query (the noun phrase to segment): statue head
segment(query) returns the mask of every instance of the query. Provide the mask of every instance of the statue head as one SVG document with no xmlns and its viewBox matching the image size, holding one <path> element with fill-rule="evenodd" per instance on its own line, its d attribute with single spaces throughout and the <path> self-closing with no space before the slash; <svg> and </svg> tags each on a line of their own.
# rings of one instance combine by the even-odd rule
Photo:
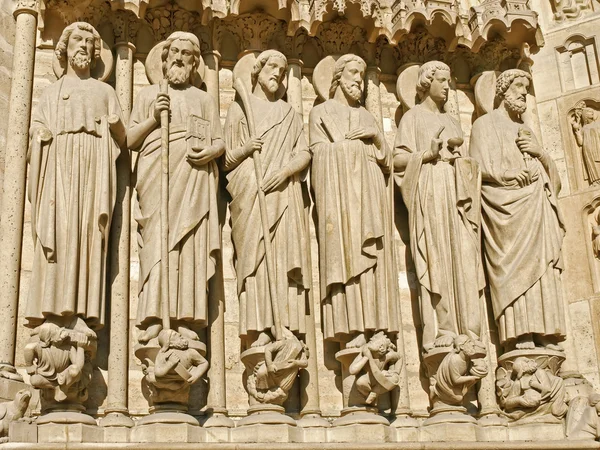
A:
<svg viewBox="0 0 600 450">
<path fill-rule="evenodd" d="M 504 104 L 509 112 L 513 112 L 519 115 L 523 114 L 527 108 L 526 97 L 528 93 L 530 84 L 532 79 L 530 74 L 520 69 L 510 69 L 503 72 L 498 78 L 496 82 L 496 104 Z"/>
<path fill-rule="evenodd" d="M 89 70 L 100 56 L 102 45 L 101 38 L 99 34 L 93 26 L 85 22 L 75 22 L 66 27 L 60 37 L 55 49 L 55 55 L 61 63 L 68 62 L 69 66 L 79 70 Z"/>
<path fill-rule="evenodd" d="M 282 53 L 276 50 L 267 50 L 260 53 L 255 62 L 251 74 L 251 81 L 253 90 L 259 87 L 267 96 L 274 97 L 284 79 L 287 69 L 287 59 Z"/>
<path fill-rule="evenodd" d="M 438 61 L 430 61 L 423 64 L 419 69 L 416 89 L 419 97 L 422 101 L 428 96 L 438 104 L 443 104 L 447 101 L 450 88 L 451 74 L 450 67 L 445 63 Z"/>
<path fill-rule="evenodd" d="M 162 329 L 158 336 L 158 342 L 161 348 L 162 353 L 168 351 L 166 350 L 173 349 L 184 350 L 188 349 L 188 341 L 179 333 L 173 330 L 169 329 Z"/>
<path fill-rule="evenodd" d="M 367 344 L 367 346 L 372 353 L 380 356 L 386 354 L 390 350 L 395 350 L 395 346 L 383 331 L 380 331 L 371 338 Z"/>
<path fill-rule="evenodd" d="M 170 84 L 177 85 L 185 85 L 190 84 L 195 73 L 200 63 L 200 46 L 199 39 L 193 33 L 178 31 L 171 34 L 167 39 L 163 47 L 161 56 L 162 62 L 163 74 Z"/>
<path fill-rule="evenodd" d="M 596 112 L 593 108 L 585 106 L 587 107 L 583 108 L 581 116 L 582 118 L 583 125 L 586 125 L 591 123 L 595 121 L 596 119 Z"/>
<path fill-rule="evenodd" d="M 366 69 L 366 62 L 360 57 L 353 54 L 347 54 L 340 57 L 336 62 L 334 68 L 332 81 L 329 92 L 330 99 L 334 97 L 338 89 L 341 89 L 347 99 L 351 100 L 353 103 L 358 102 L 362 99 L 363 91 L 363 82 Z"/>
<path fill-rule="evenodd" d="M 37 334 L 41 344 L 45 348 L 62 343 L 66 340 L 68 336 L 64 329 L 60 327 L 54 323 L 50 322 L 45 322 L 38 327 L 37 327 L 33 334 Z"/>
<path fill-rule="evenodd" d="M 535 360 L 525 357 L 519 357 L 514 360 L 512 371 L 512 377 L 517 380 L 528 374 L 534 374 L 537 369 L 537 364 Z"/>
</svg>

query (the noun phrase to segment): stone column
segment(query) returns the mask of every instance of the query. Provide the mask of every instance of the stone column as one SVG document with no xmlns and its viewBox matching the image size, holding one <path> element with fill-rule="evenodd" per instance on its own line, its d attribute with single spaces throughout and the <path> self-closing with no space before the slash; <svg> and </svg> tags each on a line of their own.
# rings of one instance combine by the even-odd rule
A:
<svg viewBox="0 0 600 450">
<path fill-rule="evenodd" d="M 209 380 L 209 388 L 207 402 L 210 417 L 203 423 L 203 427 L 208 428 L 224 427 L 229 428 L 234 427 L 234 422 L 227 417 L 226 396 L 225 340 L 224 308 L 225 300 L 222 257 L 217 260 L 215 273 L 209 284 L 210 299 L 208 308 L 209 322 L 209 368 L 207 376 Z M 215 99 L 218 112 L 220 109 L 219 72 L 220 52 L 213 50 L 202 55 L 206 65 L 205 82 L 208 93 Z M 225 204 L 220 206 L 219 216 L 222 225 L 225 219 Z"/>
<path fill-rule="evenodd" d="M 117 198 L 112 218 L 110 240 L 110 350 L 108 358 L 108 386 L 106 416 L 101 420 L 101 425 L 107 427 L 132 427 L 134 424 L 128 413 L 129 340 L 130 241 L 131 217 L 131 156 L 129 150 L 124 148 L 116 162 L 117 176 Z M 115 89 L 123 112 L 124 122 L 128 123 L 133 101 L 133 57 L 136 47 L 128 40 L 126 11 L 118 12 L 118 25 L 123 26 L 115 44 L 116 61 L 115 66 Z"/>
<path fill-rule="evenodd" d="M 16 331 L 18 307 L 25 198 L 27 161 L 35 57 L 38 8 L 37 0 L 17 0 L 14 15 L 16 22 L 16 32 L 14 50 L 6 147 L 5 152 L 5 166 L 0 227 L 0 300 L 0 309 L 4 318 L 3 325 L 0 329 L 0 375 L 9 378 L 23 380 L 14 369 Z"/>
<path fill-rule="evenodd" d="M 379 89 L 380 82 L 379 77 L 381 70 L 376 66 L 368 66 L 366 70 L 365 79 L 366 96 L 365 97 L 365 107 L 375 118 L 380 127 L 380 130 L 383 131 L 383 117 L 381 101 L 380 88 Z"/>
<path fill-rule="evenodd" d="M 287 98 L 289 104 L 303 117 L 302 87 L 302 76 L 301 71 L 303 64 L 301 60 L 293 58 L 288 58 L 288 65 L 287 73 L 288 77 Z"/>
</svg>

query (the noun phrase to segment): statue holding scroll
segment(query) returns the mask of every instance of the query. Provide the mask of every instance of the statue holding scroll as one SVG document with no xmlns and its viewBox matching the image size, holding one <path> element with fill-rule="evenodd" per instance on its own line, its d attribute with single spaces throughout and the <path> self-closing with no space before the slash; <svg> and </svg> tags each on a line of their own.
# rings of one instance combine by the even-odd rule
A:
<svg viewBox="0 0 600 450">
<path fill-rule="evenodd" d="M 475 121 L 471 136 L 470 153 L 480 164 L 483 179 L 482 196 L 484 254 L 490 289 L 494 316 L 497 322 L 500 341 L 507 349 L 533 349 L 536 345 L 552 350 L 560 350 L 558 343 L 564 339 L 566 330 L 561 279 L 562 264 L 561 247 L 565 230 L 558 206 L 557 197 L 561 186 L 558 171 L 551 157 L 540 146 L 530 128 L 523 123 L 522 116 L 527 107 L 526 98 L 531 79 L 529 74 L 516 68 L 502 73 L 496 81 L 496 100 L 498 107 Z"/>
<path fill-rule="evenodd" d="M 157 83 L 140 90 L 133 107 L 128 133 L 128 146 L 139 153 L 137 164 L 137 205 L 135 217 L 138 223 L 140 268 L 139 299 L 136 323 L 142 331 L 138 339 L 143 344 L 156 337 L 163 327 L 164 315 L 161 310 L 161 232 L 160 205 L 161 193 L 161 137 L 160 116 L 162 111 L 168 110 L 170 117 L 168 140 L 169 168 L 168 201 L 168 277 L 169 281 L 168 310 L 172 328 L 188 339 L 199 340 L 193 328 L 207 326 L 208 282 L 215 272 L 216 258 L 220 252 L 221 240 L 217 206 L 218 170 L 215 160 L 224 150 L 218 111 L 215 101 L 212 97 L 191 83 L 197 82 L 197 70 L 201 62 L 198 37 L 190 33 L 175 32 L 163 43 L 154 62 L 149 54 L 147 64 L 162 66 L 158 79 L 164 77 L 168 83 L 168 93 L 161 92 Z"/>
<path fill-rule="evenodd" d="M 230 106 L 225 125 L 226 152 L 224 158 L 224 167 L 227 172 L 227 189 L 231 196 L 232 239 L 235 251 L 235 268 L 237 276 L 237 289 L 240 305 L 240 335 L 250 347 L 259 347 L 269 344 L 274 338 L 279 341 L 285 336 L 277 336 L 277 327 L 286 328 L 297 336 L 305 334 L 308 292 L 311 284 L 307 193 L 303 181 L 312 158 L 304 137 L 302 119 L 291 106 L 280 98 L 285 89 L 283 83 L 288 63 L 284 55 L 274 50 L 267 50 L 257 57 L 250 74 L 250 88 L 245 96 L 247 103 L 241 98 Z M 260 153 L 260 167 L 255 166 L 256 151 Z M 264 250 L 270 246 L 272 250 L 269 254 Z M 269 234 L 265 240 L 265 228 Z"/>
<path fill-rule="evenodd" d="M 380 331 L 395 333 L 399 330 L 399 307 L 397 295 L 397 274 L 394 268 L 391 207 L 384 175 L 391 167 L 391 154 L 375 119 L 361 104 L 366 63 L 359 56 L 349 54 L 340 57 L 335 64 L 328 100 L 312 109 L 309 120 L 310 128 L 310 142 L 313 159 L 311 175 L 315 198 L 320 264 L 321 299 L 323 307 L 323 329 L 325 338 L 345 342 L 348 347 L 362 347 L 371 337 L 364 335 Z"/>
<path fill-rule="evenodd" d="M 427 353 L 436 348 L 451 349 L 458 335 L 466 335 L 476 340 L 480 336 L 482 295 L 485 282 L 480 261 L 480 176 L 477 162 L 466 156 L 460 124 L 443 109 L 448 99 L 451 76 L 449 66 L 437 61 L 430 61 L 421 66 L 418 73 L 417 90 L 420 102 L 404 114 L 400 122 L 395 143 L 395 167 L 401 177 L 401 192 L 409 213 L 410 247 L 419 286 L 419 294 L 423 332 L 423 348 Z"/>
</svg>

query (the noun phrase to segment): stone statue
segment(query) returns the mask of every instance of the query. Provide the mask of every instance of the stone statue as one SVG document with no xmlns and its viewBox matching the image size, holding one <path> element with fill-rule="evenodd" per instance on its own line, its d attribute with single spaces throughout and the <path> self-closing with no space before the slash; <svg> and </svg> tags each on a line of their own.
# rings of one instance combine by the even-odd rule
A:
<svg viewBox="0 0 600 450">
<path fill-rule="evenodd" d="M 82 319 L 75 316 L 73 324 L 62 325 L 63 321 L 50 318 L 33 330 L 30 342 L 25 346 L 24 357 L 30 379 L 30 384 L 34 387 L 41 390 L 42 412 L 55 410 L 62 403 L 69 403 L 80 404 L 86 400 L 88 396 L 87 388 L 90 382 L 93 369 L 91 362 L 95 356 L 97 345 L 96 334 L 89 328 Z"/>
<path fill-rule="evenodd" d="M 562 262 L 561 253 L 562 240 L 565 231 L 557 203 L 560 186 L 560 178 L 553 160 L 541 147 L 530 129 L 522 123 L 522 115 L 526 110 L 526 97 L 531 79 L 529 74 L 516 68 L 504 72 L 498 77 L 496 85 L 497 108 L 476 120 L 471 133 L 470 153 L 480 164 L 483 179 L 482 198 L 484 255 L 491 295 L 494 316 L 497 321 L 500 341 L 507 349 L 532 349 L 537 345 L 552 350 L 560 350 L 558 343 L 564 339 L 566 333 L 561 281 Z"/>
<path fill-rule="evenodd" d="M 258 347 L 266 345 L 275 337 L 273 304 L 279 304 L 280 325 L 299 336 L 305 333 L 306 304 L 311 283 L 307 191 L 304 181 L 311 157 L 303 132 L 303 121 L 290 105 L 279 98 L 288 62 L 284 55 L 274 50 L 268 50 L 258 55 L 251 71 L 251 92 L 247 96 L 249 105 L 242 104 L 240 99 L 230 105 L 225 125 L 226 150 L 223 165 L 227 172 L 227 190 L 231 196 L 232 239 L 235 252 L 234 261 L 237 278 L 237 289 L 240 305 L 240 334 L 243 346 Z M 261 183 L 265 198 L 270 243 L 273 248 L 270 256 L 273 260 L 272 273 L 268 271 L 255 167 L 252 154 L 260 151 L 262 178 Z M 273 284 L 277 303 L 272 302 L 269 282 Z M 250 123 L 255 124 L 255 130 L 251 131 Z M 249 110 L 252 116 L 248 119 Z"/>
<path fill-rule="evenodd" d="M 577 144 L 582 149 L 582 153 L 585 170 L 585 177 L 588 181 L 590 185 L 600 185 L 600 127 L 599 112 L 588 106 L 583 100 L 576 105 L 574 114 L 570 117 L 570 121 Z"/>
<path fill-rule="evenodd" d="M 191 33 L 175 32 L 164 42 L 159 61 L 149 63 L 162 64 L 162 74 L 168 82 L 168 93 L 161 92 L 157 84 L 142 89 L 136 97 L 127 134 L 129 148 L 139 152 L 137 164 L 137 206 L 135 216 L 138 223 L 140 268 L 139 299 L 136 324 L 142 331 L 137 339 L 144 344 L 157 336 L 162 328 L 161 297 L 161 230 L 160 219 L 161 139 L 160 116 L 162 111 L 168 110 L 170 115 L 169 146 L 169 223 L 168 247 L 169 257 L 169 299 L 171 327 L 190 339 L 199 340 L 194 328 L 207 326 L 208 282 L 215 272 L 216 259 L 222 247 L 217 207 L 218 169 L 215 161 L 224 151 L 219 115 L 215 101 L 210 95 L 191 84 L 200 61 L 200 48 L 198 38 Z"/>
<path fill-rule="evenodd" d="M 187 405 L 191 385 L 195 384 L 208 370 L 208 361 L 202 356 L 198 350 L 189 347 L 189 340 L 176 331 L 168 329 L 164 329 L 159 332 L 158 341 L 160 348 L 153 365 L 145 366 L 146 379 L 150 388 L 151 405 L 156 406 L 162 403 Z"/>
<path fill-rule="evenodd" d="M 115 91 L 109 85 L 91 77 L 90 69 L 100 57 L 101 39 L 97 31 L 88 23 L 76 22 L 65 28 L 56 47 L 56 57 L 66 68 L 66 74 L 44 90 L 32 115 L 29 187 L 29 197 L 32 207 L 32 225 L 34 248 L 32 275 L 25 315 L 31 328 L 37 327 L 49 317 L 62 318 L 63 323 L 72 323 L 74 317 L 82 317 L 90 328 L 96 329 L 103 325 L 106 294 L 106 257 L 112 213 L 116 198 L 116 160 L 125 141 L 125 131 L 121 118 L 122 113 Z"/>
<path fill-rule="evenodd" d="M 399 303 L 397 289 L 397 274 L 394 267 L 391 207 L 384 174 L 391 170 L 391 153 L 374 116 L 361 105 L 366 64 L 360 57 L 348 53 L 336 61 L 328 100 L 312 109 L 309 117 L 311 150 L 314 154 L 311 172 L 317 218 L 323 329 L 325 339 L 341 341 L 348 347 L 360 348 L 369 338 L 364 334 L 380 331 L 396 334 L 399 330 Z"/>
<path fill-rule="evenodd" d="M 420 102 L 403 115 L 395 140 L 394 165 L 401 178 L 401 193 L 409 213 L 410 248 L 419 285 L 419 294 L 423 332 L 423 347 L 426 352 L 442 347 L 451 348 L 457 336 L 463 334 L 476 339 L 480 336 L 482 295 L 485 284 L 480 257 L 480 173 L 477 163 L 467 155 L 463 146 L 463 135 L 458 121 L 444 111 L 450 87 L 451 74 L 448 65 L 437 61 L 430 61 L 421 66 L 418 73 L 417 90 Z"/>
<path fill-rule="evenodd" d="M 249 373 L 247 383 L 248 392 L 254 400 L 260 403 L 267 403 L 281 405 L 286 400 L 300 369 L 307 368 L 309 354 L 308 349 L 304 343 L 284 327 L 283 332 L 284 338 L 265 345 L 264 360 L 255 365 Z"/>
<path fill-rule="evenodd" d="M 563 379 L 553 373 L 547 368 L 539 367 L 537 362 L 533 359 L 521 356 L 515 359 L 510 372 L 499 366 L 496 375 L 496 384 L 499 402 L 505 413 L 510 419 L 514 420 L 543 415 L 550 414 L 560 419 L 567 413 L 566 392 Z"/>
<path fill-rule="evenodd" d="M 459 335 L 454 340 L 453 350 L 444 357 L 437 370 L 430 378 L 430 398 L 434 409 L 449 406 L 463 406 L 464 398 L 470 388 L 487 375 L 488 369 L 485 359 L 486 353 L 485 346 L 480 341 L 476 341 L 465 335 Z"/>
<path fill-rule="evenodd" d="M 595 213 L 594 221 L 591 228 L 592 248 L 593 253 L 596 258 L 600 260 L 600 208 Z"/>
<path fill-rule="evenodd" d="M 91 76 L 91 69 L 100 59 L 102 42 L 99 34 L 90 24 L 77 22 L 65 27 L 56 47 L 55 56 L 67 72 L 43 92 L 32 117 L 30 154 L 29 198 L 32 205 L 32 224 L 34 248 L 32 275 L 25 314 L 29 327 L 35 328 L 25 350 L 25 359 L 31 375 L 30 383 L 41 391 L 42 413 L 85 410 L 81 404 L 86 398 L 97 344 L 95 331 L 103 325 L 106 295 L 106 259 L 112 213 L 116 198 L 116 161 L 126 136 L 118 100 L 114 89 Z M 93 419 L 80 414 L 68 420 L 88 422 Z"/>
<path fill-rule="evenodd" d="M 8 436 L 10 424 L 12 422 L 21 419 L 25 414 L 31 398 L 31 392 L 26 389 L 18 391 L 13 401 L 0 403 L 0 443 L 8 442 Z"/>
<path fill-rule="evenodd" d="M 356 389 L 362 398 L 359 400 L 362 404 L 370 406 L 375 406 L 380 395 L 384 394 L 394 389 L 399 383 L 402 358 L 400 354 L 396 351 L 396 347 L 386 335 L 384 332 L 378 332 L 365 344 L 361 347 L 360 352 L 349 367 L 349 373 L 356 377 L 355 382 Z"/>
<path fill-rule="evenodd" d="M 600 394 L 596 393 L 586 396 L 578 396 L 570 400 L 568 410 L 566 417 L 566 435 L 568 440 L 596 440 L 600 439 Z"/>
</svg>

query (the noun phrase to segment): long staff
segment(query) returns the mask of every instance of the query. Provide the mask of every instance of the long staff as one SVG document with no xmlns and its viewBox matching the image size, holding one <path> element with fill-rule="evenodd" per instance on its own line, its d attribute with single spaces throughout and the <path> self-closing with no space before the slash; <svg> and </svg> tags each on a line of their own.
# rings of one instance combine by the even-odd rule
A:
<svg viewBox="0 0 600 450">
<path fill-rule="evenodd" d="M 160 209 L 161 243 L 161 308 L 163 329 L 170 329 L 169 268 L 169 231 L 168 214 L 169 192 L 169 109 L 161 111 L 160 119 L 161 131 L 161 176 Z M 168 94 L 168 81 L 164 78 L 160 83 L 160 93 Z"/>
<path fill-rule="evenodd" d="M 279 304 L 276 297 L 275 277 L 273 270 L 274 268 L 272 258 L 272 246 L 269 227 L 265 195 L 262 189 L 262 169 L 261 156 L 259 151 L 254 151 L 252 156 L 254 164 L 258 195 L 264 246 L 265 248 L 265 258 L 267 271 L 267 275 L 275 332 L 275 339 L 280 341 L 283 337 L 280 317 Z M 246 114 L 250 136 L 255 136 L 256 132 L 256 128 L 251 108 L 250 99 L 243 82 L 239 78 L 234 81 L 234 87 L 240 98 Z"/>
</svg>

